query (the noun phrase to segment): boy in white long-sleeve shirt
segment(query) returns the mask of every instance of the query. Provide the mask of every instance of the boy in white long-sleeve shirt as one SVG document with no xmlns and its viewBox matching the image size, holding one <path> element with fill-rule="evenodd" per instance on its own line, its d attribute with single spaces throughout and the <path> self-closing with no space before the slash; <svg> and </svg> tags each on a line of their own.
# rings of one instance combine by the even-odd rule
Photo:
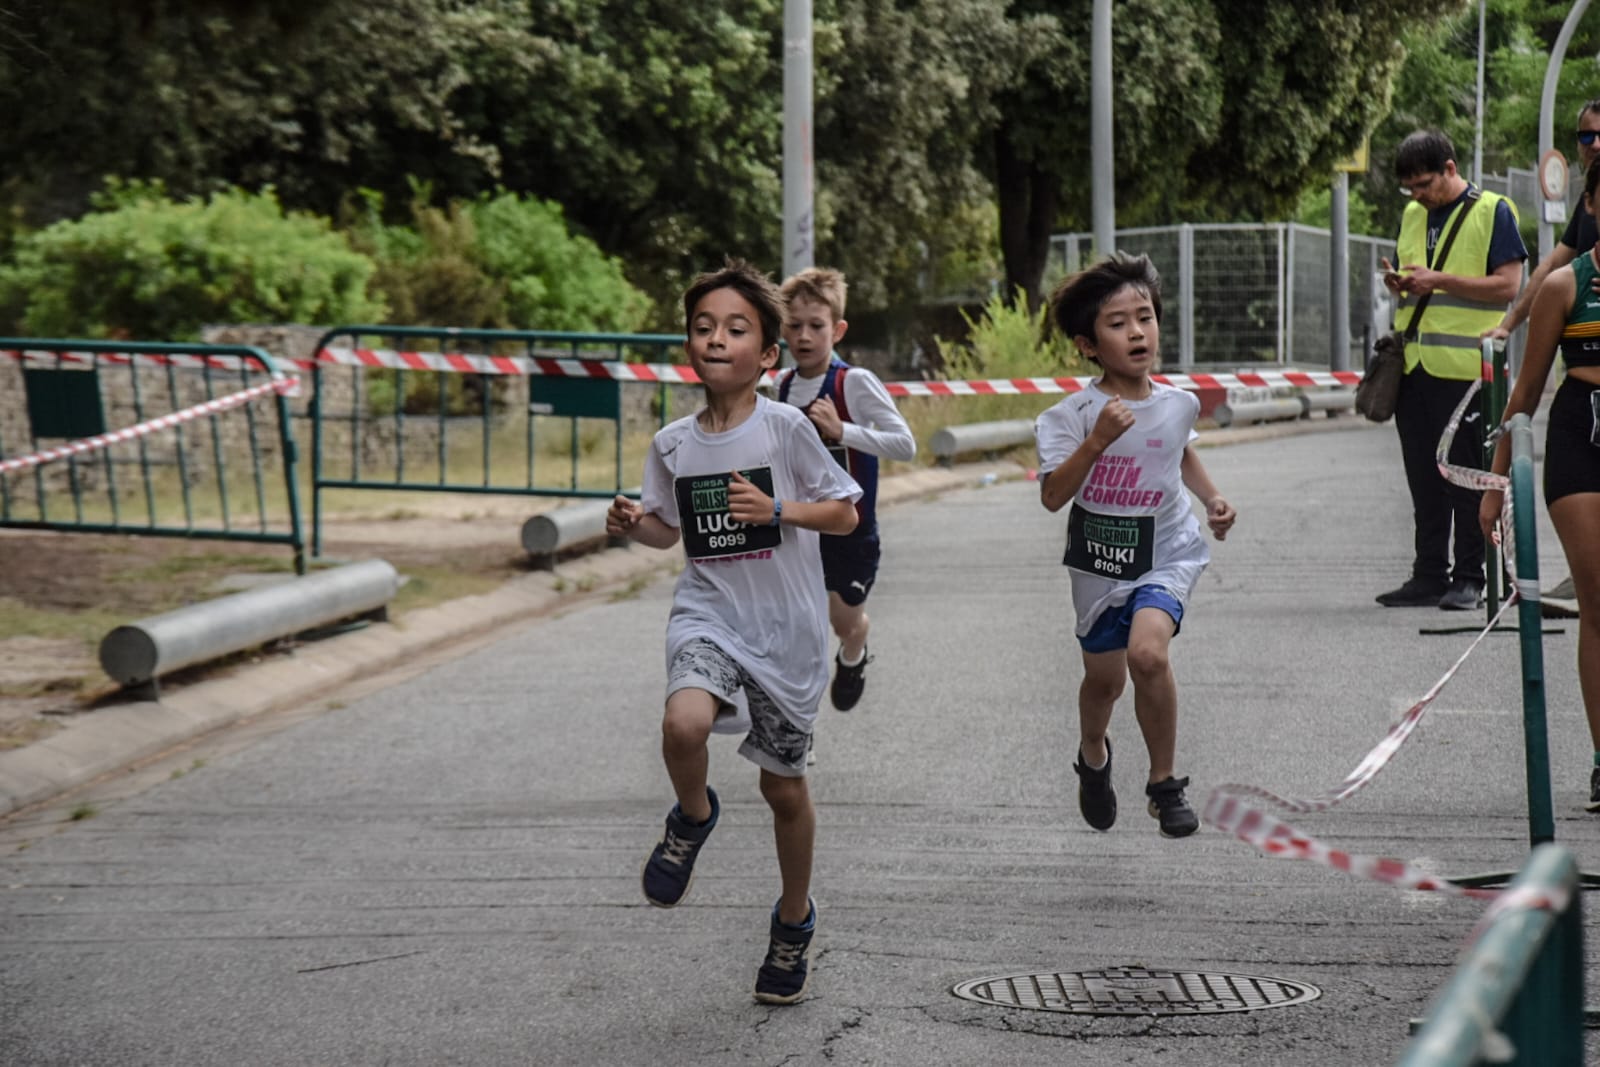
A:
<svg viewBox="0 0 1600 1067">
<path fill-rule="evenodd" d="M 822 556 L 832 629 L 840 641 L 830 693 L 833 705 L 842 712 L 857 705 L 864 689 L 869 621 L 864 605 L 876 579 L 882 553 L 875 513 L 880 457 L 908 462 L 915 457 L 916 441 L 882 382 L 870 370 L 845 363 L 834 351 L 849 326 L 844 317 L 847 287 L 843 274 L 837 270 L 812 267 L 792 275 L 781 285 L 787 311 L 783 334 L 796 366 L 779 378 L 778 400 L 802 408 L 831 452 L 864 491 L 856 505 L 858 524 L 848 536 L 822 535 Z"/>
</svg>

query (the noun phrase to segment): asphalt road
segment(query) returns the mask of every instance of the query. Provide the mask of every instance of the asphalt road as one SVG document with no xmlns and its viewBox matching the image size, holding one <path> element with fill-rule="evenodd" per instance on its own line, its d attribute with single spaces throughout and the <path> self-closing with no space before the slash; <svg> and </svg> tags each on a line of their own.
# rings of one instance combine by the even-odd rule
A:
<svg viewBox="0 0 1600 1067">
<path fill-rule="evenodd" d="M 0 827 L 0 1058 L 5 1065 L 620 1064 L 1374 1065 L 1392 1063 L 1456 961 L 1482 904 L 1373 884 L 1308 863 L 1269 859 L 1209 828 L 1182 842 L 1162 839 L 1140 803 L 1145 766 L 1128 694 L 1113 721 L 1122 818 L 1106 835 L 1080 822 L 1072 773 L 1078 664 L 1060 550 L 1063 519 L 1043 512 L 1032 483 L 1016 480 L 892 508 L 883 517 L 886 560 L 871 603 L 874 661 L 864 702 L 849 715 L 823 708 L 812 787 L 820 822 L 814 886 L 821 917 L 809 1000 L 789 1009 L 757 1005 L 749 997 L 777 884 L 768 814 L 733 738 L 714 738 L 710 768 L 725 808 L 685 904 L 667 912 L 643 904 L 637 878 L 671 795 L 657 749 L 669 580 L 523 628 L 446 662 L 350 690 L 331 714 L 293 713 L 245 735 L 214 739 L 65 827 Z M 1430 609 L 1379 609 L 1371 598 L 1407 574 L 1409 512 L 1392 428 L 1243 443 L 1203 455 L 1241 520 L 1214 555 L 1173 652 L 1181 699 L 1179 755 L 1196 803 L 1225 780 L 1309 795 L 1335 786 L 1464 649 L 1473 635 L 1418 632 L 1479 621 Z M 1437 701 L 1416 736 L 1372 786 L 1336 809 L 1296 820 L 1309 833 L 1354 852 L 1400 856 L 1441 874 L 1515 870 L 1528 850 L 1517 638 L 1493 633 Z M 953 997 L 954 984 L 991 975 L 1105 970 L 1125 966 L 1265 976 L 1316 986 L 1312 1002 L 1238 1014 L 1111 1018 L 990 1007 Z M 1600 867 L 1600 817 L 1583 814 L 1590 752 L 1573 668 L 1575 623 L 1545 638 L 1557 838 Z M 1545 584 L 1565 571 L 1542 515 Z"/>
</svg>

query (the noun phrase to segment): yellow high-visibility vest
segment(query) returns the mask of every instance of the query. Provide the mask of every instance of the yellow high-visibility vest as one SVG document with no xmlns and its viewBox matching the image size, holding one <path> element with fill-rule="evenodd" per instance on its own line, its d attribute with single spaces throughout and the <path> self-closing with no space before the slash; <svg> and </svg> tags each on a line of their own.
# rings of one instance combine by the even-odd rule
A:
<svg viewBox="0 0 1600 1067">
<path fill-rule="evenodd" d="M 1507 307 L 1505 302 L 1481 302 L 1435 290 L 1421 317 L 1416 340 L 1405 347 L 1405 372 L 1410 373 L 1419 362 L 1429 374 L 1444 379 L 1477 380 L 1482 374 L 1480 334 L 1499 325 Z M 1485 276 L 1498 203 L 1506 200 L 1516 218 L 1515 204 L 1498 194 L 1483 191 L 1478 205 L 1465 200 L 1450 213 L 1439 235 L 1441 245 L 1462 210 L 1472 207 L 1449 251 L 1448 262 L 1432 265 L 1435 270 L 1461 276 Z M 1405 207 L 1398 242 L 1399 265 L 1427 263 L 1426 233 L 1428 210 L 1414 200 Z M 1420 294 L 1401 293 L 1395 316 L 1396 329 L 1408 329 Z"/>
</svg>

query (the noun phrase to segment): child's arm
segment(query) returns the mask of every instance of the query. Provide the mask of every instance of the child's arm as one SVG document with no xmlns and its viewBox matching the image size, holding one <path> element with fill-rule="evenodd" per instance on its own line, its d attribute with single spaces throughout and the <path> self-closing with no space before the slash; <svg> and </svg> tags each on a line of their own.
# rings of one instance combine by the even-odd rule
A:
<svg viewBox="0 0 1600 1067">
<path fill-rule="evenodd" d="M 915 437 L 885 387 L 875 375 L 863 368 L 852 368 L 844 378 L 844 387 L 853 422 L 844 423 L 831 399 L 819 398 L 807 411 L 825 442 L 841 444 L 857 451 L 884 458 L 906 462 L 914 459 L 916 451 Z"/>
<path fill-rule="evenodd" d="M 678 529 L 665 523 L 654 514 L 646 511 L 642 504 L 618 494 L 608 510 L 606 521 L 606 531 L 609 536 L 615 537 L 626 536 L 648 547 L 661 549 L 670 548 L 677 544 L 680 535 Z"/>
<path fill-rule="evenodd" d="M 1048 511 L 1057 512 L 1075 496 L 1097 460 L 1134 422 L 1134 414 L 1115 396 L 1105 404 L 1089 434 L 1064 463 L 1052 470 L 1041 482 L 1041 501 Z"/>
<path fill-rule="evenodd" d="M 852 500 L 841 498 L 821 501 L 783 501 L 779 519 L 781 523 L 828 534 L 843 535 L 853 531 L 857 523 L 857 515 Z M 767 525 L 772 522 L 778 503 L 735 470 L 732 475 L 728 491 L 729 513 L 735 520 L 756 525 Z"/>
<path fill-rule="evenodd" d="M 1199 498 L 1206 511 L 1208 524 L 1215 538 L 1220 541 L 1225 539 L 1237 517 L 1235 509 L 1220 494 L 1211 480 L 1193 445 L 1186 445 L 1180 467 L 1184 485 Z"/>
</svg>

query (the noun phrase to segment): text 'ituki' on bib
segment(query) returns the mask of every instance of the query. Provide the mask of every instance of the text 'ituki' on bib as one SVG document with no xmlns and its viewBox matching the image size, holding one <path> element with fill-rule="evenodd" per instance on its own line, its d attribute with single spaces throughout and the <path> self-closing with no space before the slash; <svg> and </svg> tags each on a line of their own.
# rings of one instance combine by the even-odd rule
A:
<svg viewBox="0 0 1600 1067">
<path fill-rule="evenodd" d="M 1155 516 L 1151 515 L 1118 516 L 1096 513 L 1074 503 L 1069 513 L 1066 551 L 1062 562 L 1069 568 L 1121 581 L 1134 580 L 1152 570 Z"/>
</svg>

